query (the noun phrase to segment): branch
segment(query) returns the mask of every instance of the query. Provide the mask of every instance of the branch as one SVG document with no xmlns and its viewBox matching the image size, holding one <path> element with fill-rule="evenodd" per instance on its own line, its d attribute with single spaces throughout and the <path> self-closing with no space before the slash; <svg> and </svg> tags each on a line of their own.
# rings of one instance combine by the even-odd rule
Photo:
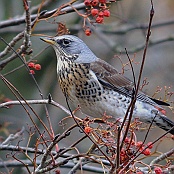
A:
<svg viewBox="0 0 174 174">
<path fill-rule="evenodd" d="M 44 7 L 48 7 L 48 5 L 53 4 L 51 3 L 55 3 L 51 0 L 46 0 L 42 1 L 42 3 L 42 9 Z M 30 13 L 33 13 L 38 11 L 38 10 L 41 6 L 40 4 L 37 4 L 37 5 L 30 8 Z"/>
<path fill-rule="evenodd" d="M 4 52 L 3 50 L 0 54 L 0 58 L 4 57 L 7 53 L 11 51 L 11 47 L 14 47 L 15 44 L 24 37 L 24 32 L 19 33 L 17 36 L 16 35 L 13 39 L 4 50 Z M 1 65 L 0 66 L 4 64 L 5 63 L 1 63 Z M 1 62 L 3 62 L 2 60 Z M 2 38 L 1 39 L 2 41 Z"/>
<path fill-rule="evenodd" d="M 129 126 L 130 126 L 133 113 L 134 108 L 138 93 L 139 88 L 142 75 L 144 66 L 145 63 L 147 50 L 148 46 L 151 33 L 151 27 L 154 14 L 154 10 L 153 3 L 151 0 L 151 2 L 150 17 L 149 22 L 146 38 L 145 45 L 143 53 L 141 65 L 139 74 L 135 90 L 135 94 L 133 96 L 133 100 L 130 102 L 134 102 L 132 103 L 132 107 L 130 109 L 130 113 L 128 123 L 128 127 L 127 125 L 126 130 L 122 142 L 124 141 L 127 135 L 126 133 L 128 132 Z M 120 173 L 122 173 L 124 170 L 125 169 L 131 164 L 131 160 L 123 167 L 125 168 L 121 169 Z M 126 51 L 127 53 L 127 50 Z M 122 146 L 121 147 L 122 149 Z"/>
<path fill-rule="evenodd" d="M 25 23 L 26 22 L 25 20 L 25 16 L 23 16 L 16 18 L 16 17 L 9 20 L 4 21 L 0 22 L 0 28 L 4 28 L 6 27 L 13 26 Z M 73 7 L 66 7 L 60 10 L 61 14 L 58 15 L 64 15 L 62 14 L 74 12 L 74 9 L 81 10 L 81 9 L 85 9 L 85 7 L 84 3 L 80 3 L 80 4 L 73 5 Z M 56 9 L 49 11 L 40 16 L 39 15 L 39 19 L 47 18 L 53 15 L 57 10 L 57 7 Z M 35 14 L 31 15 L 31 21 L 35 20 L 38 16 L 38 14 Z"/>
<path fill-rule="evenodd" d="M 27 49 L 31 46 L 30 38 L 31 32 L 31 21 L 29 9 L 28 2 L 27 0 L 23 0 L 23 3 L 26 15 L 25 16 L 26 26 L 24 31 L 20 33 L 15 37 L 12 40 L 8 45 L 5 40 L 2 38 L 0 38 L 1 40 L 7 44 L 7 46 L 0 54 L 0 58 L 2 58 L 6 55 L 7 55 L 8 52 L 12 51 L 16 52 L 12 49 L 16 43 L 24 37 L 24 39 L 23 43 L 20 48 L 18 52 L 17 50 L 17 54 L 14 54 L 10 57 L 0 62 L 0 69 L 3 69 L 4 66 L 11 61 L 17 57 L 19 57 L 17 56 L 23 53 L 26 53 Z M 32 52 L 28 53 L 31 54 L 31 53 Z"/>
<path fill-rule="evenodd" d="M 119 24 L 116 23 L 111 23 L 111 25 L 107 25 L 106 29 L 104 29 L 106 28 L 101 26 L 102 29 L 101 30 L 105 33 L 117 35 L 127 34 L 128 32 L 133 31 L 138 29 L 143 30 L 147 30 L 148 28 L 148 24 L 131 24 L 127 23 L 120 26 L 120 25 L 116 27 L 115 26 Z M 171 21 L 165 21 L 157 23 L 153 23 L 151 27 L 151 28 L 155 28 L 162 27 L 169 25 L 174 25 L 174 20 L 169 20 Z M 116 30 L 108 30 L 109 28 L 112 29 L 114 28 Z"/>
<path fill-rule="evenodd" d="M 4 150 L 8 151 L 12 151 L 21 152 L 21 150 L 24 152 L 38 154 L 43 154 L 47 151 L 46 150 L 38 149 L 36 150 L 35 148 L 27 147 L 20 146 L 8 145 L 4 145 L 0 144 L 0 150 L 3 151 L 3 150 L 6 151 Z M 101 163 L 105 165 L 110 165 L 110 164 L 107 160 L 101 159 L 97 160 L 98 159 L 93 160 L 93 162 L 99 161 L 97 163 L 103 162 Z M 65 158 L 69 157 L 73 154 L 67 153 L 62 153 L 64 154 L 59 154 L 60 157 Z M 52 156 L 53 155 L 57 155 L 58 152 L 56 151 L 51 151 Z"/>
<path fill-rule="evenodd" d="M 169 157 L 174 154 L 174 148 L 172 149 L 171 150 L 167 152 L 162 154 L 156 158 L 151 161 L 150 166 L 153 166 L 163 160 Z"/>
<path fill-rule="evenodd" d="M 149 43 L 148 47 L 151 47 L 165 42 L 174 41 L 174 36 L 170 36 L 165 38 L 152 41 L 153 40 L 149 41 Z M 145 43 L 143 44 L 140 45 L 140 44 L 136 46 L 136 47 L 131 49 L 127 49 L 127 51 L 129 54 L 133 54 L 139 51 L 143 50 L 144 46 L 145 48 Z M 122 48 L 118 48 L 118 46 L 115 50 L 115 52 L 121 52 L 122 54 L 126 54 L 126 51 Z"/>
<path fill-rule="evenodd" d="M 22 105 L 35 104 L 50 104 L 59 108 L 69 115 L 71 115 L 70 111 L 68 110 L 64 107 L 51 99 L 51 101 L 48 99 L 43 99 L 41 100 L 31 100 L 19 101 L 21 102 L 17 101 L 11 101 L 5 102 L 0 104 L 0 108 L 8 108 L 9 105 L 19 105 L 24 104 Z"/>
<path fill-rule="evenodd" d="M 64 166 L 65 164 L 69 162 L 69 160 L 72 160 L 77 158 L 82 157 L 87 154 L 75 154 L 77 155 L 72 155 L 69 157 L 60 161 L 53 165 L 47 166 L 49 167 L 40 168 L 40 164 L 39 166 L 35 171 L 36 174 L 44 173 L 52 170 L 58 167 Z"/>
<path fill-rule="evenodd" d="M 25 167 L 24 164 L 23 164 L 18 161 L 14 161 L 16 160 L 12 161 L 6 161 L 0 162 L 0 168 L 9 167 Z M 103 169 L 99 167 L 87 166 L 82 166 L 82 169 L 85 171 L 87 171 L 95 173 L 101 173 L 103 174 Z M 63 168 L 67 168 L 66 169 L 70 168 L 70 169 L 74 167 L 76 165 L 72 162 L 68 162 L 68 164 L 64 164 L 64 165 L 59 167 Z M 29 160 L 22 160 L 23 163 L 27 164 L 27 166 L 33 166 L 33 163 Z M 35 164 L 36 163 L 38 165 L 39 165 L 41 161 L 40 160 L 36 160 Z"/>
<path fill-rule="evenodd" d="M 18 139 L 20 135 L 24 132 L 25 128 L 23 126 L 22 129 L 15 134 L 10 134 L 6 140 L 2 142 L 1 146 L 2 145 L 5 145 L 10 143 L 12 141 L 17 139 L 17 137 Z"/>
</svg>

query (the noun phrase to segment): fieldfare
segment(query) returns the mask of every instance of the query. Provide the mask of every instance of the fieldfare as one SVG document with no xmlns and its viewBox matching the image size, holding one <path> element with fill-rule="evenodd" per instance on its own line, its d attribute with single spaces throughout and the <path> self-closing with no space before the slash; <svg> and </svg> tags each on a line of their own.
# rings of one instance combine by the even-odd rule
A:
<svg viewBox="0 0 174 174">
<path fill-rule="evenodd" d="M 132 99 L 133 92 L 134 86 L 133 82 L 124 76 L 119 73 L 115 68 L 106 62 L 97 57 L 88 47 L 82 40 L 75 36 L 71 35 L 65 35 L 61 36 L 53 37 L 50 38 L 44 37 L 40 39 L 52 45 L 56 53 L 57 59 L 57 71 L 59 83 L 62 90 L 65 96 L 70 100 L 71 100 L 75 107 L 80 106 L 82 112 L 90 116 L 97 117 L 102 117 L 104 113 L 112 116 L 117 119 L 123 119 L 126 113 L 128 107 Z M 141 121 L 147 123 L 153 122 L 153 124 L 167 131 L 170 130 L 170 133 L 174 135 L 174 122 L 170 120 L 161 112 L 162 108 L 161 105 L 169 105 L 164 102 L 154 99 L 153 99 L 141 91 L 138 91 L 137 97 L 133 113 L 133 118 L 137 118 Z"/>
</svg>

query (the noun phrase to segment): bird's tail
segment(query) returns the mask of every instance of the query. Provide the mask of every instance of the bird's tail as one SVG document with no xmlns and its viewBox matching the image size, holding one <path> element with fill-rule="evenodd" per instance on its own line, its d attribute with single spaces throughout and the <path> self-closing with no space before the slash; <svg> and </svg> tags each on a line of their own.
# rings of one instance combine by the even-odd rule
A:
<svg viewBox="0 0 174 174">
<path fill-rule="evenodd" d="M 165 116 L 163 115 L 159 115 L 159 113 L 153 121 L 153 123 L 162 129 L 166 131 L 170 131 L 168 132 L 172 134 L 173 136 L 174 134 L 174 122 Z"/>
</svg>

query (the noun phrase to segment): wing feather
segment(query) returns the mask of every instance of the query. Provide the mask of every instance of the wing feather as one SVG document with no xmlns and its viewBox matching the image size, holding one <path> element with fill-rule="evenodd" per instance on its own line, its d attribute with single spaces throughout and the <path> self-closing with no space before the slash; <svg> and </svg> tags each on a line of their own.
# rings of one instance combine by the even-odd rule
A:
<svg viewBox="0 0 174 174">
<path fill-rule="evenodd" d="M 91 63 L 90 65 L 90 69 L 94 72 L 97 77 L 99 81 L 105 88 L 109 88 L 121 93 L 122 94 L 126 96 L 132 97 L 132 95 L 134 92 L 134 86 L 133 82 L 121 74 L 112 66 L 106 62 L 100 59 L 95 60 L 97 61 Z M 164 105 L 169 106 L 169 104 L 159 100 L 151 98 L 147 95 L 141 91 L 139 91 L 137 96 L 137 100 L 139 100 L 148 103 L 152 105 Z"/>
</svg>

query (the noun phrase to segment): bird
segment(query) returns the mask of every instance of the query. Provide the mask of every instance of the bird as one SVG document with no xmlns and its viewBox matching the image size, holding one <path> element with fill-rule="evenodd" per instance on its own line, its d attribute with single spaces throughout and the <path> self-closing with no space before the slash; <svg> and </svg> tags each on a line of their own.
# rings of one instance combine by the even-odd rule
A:
<svg viewBox="0 0 174 174">
<path fill-rule="evenodd" d="M 117 71 L 114 67 L 105 61 L 97 57 L 91 50 L 79 37 L 72 35 L 60 35 L 62 36 L 50 37 L 41 37 L 40 39 L 45 42 L 51 45 L 56 53 L 57 59 L 57 68 L 58 80 L 63 93 L 68 100 L 72 102 L 75 107 L 80 106 L 81 111 L 86 115 L 101 118 L 104 114 L 111 115 L 113 118 L 123 120 L 125 116 L 127 110 L 131 102 L 134 91 L 134 83 L 129 79 L 122 74 Z M 132 118 L 138 118 L 141 122 L 150 123 L 174 135 L 174 122 L 168 118 L 162 111 L 164 111 L 162 105 L 169 106 L 169 104 L 165 102 L 152 98 L 139 89 L 138 91 L 133 111 Z"/>
</svg>

